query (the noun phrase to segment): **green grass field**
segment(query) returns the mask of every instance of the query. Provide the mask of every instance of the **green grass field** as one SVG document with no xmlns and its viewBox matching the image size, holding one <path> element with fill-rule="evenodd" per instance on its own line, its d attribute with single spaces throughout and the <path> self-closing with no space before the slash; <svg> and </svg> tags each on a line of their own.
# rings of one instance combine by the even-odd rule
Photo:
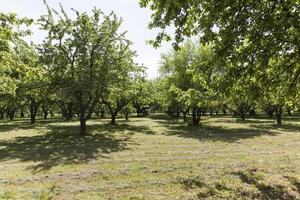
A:
<svg viewBox="0 0 300 200">
<path fill-rule="evenodd" d="M 274 125 L 274 120 L 263 118 L 249 119 L 245 123 L 230 117 L 203 117 L 201 127 L 190 127 L 184 124 L 179 120 L 170 119 L 164 115 L 155 115 L 145 118 L 131 118 L 129 122 L 119 119 L 117 127 L 108 125 L 108 120 L 95 119 L 88 121 L 88 136 L 84 138 L 77 136 L 78 122 L 63 122 L 59 119 L 39 120 L 35 126 L 29 125 L 28 119 L 0 123 L 0 198 L 5 199 L 152 199 L 285 199 L 300 199 L 300 117 L 290 117 L 284 120 L 285 125 L 281 127 Z"/>
</svg>

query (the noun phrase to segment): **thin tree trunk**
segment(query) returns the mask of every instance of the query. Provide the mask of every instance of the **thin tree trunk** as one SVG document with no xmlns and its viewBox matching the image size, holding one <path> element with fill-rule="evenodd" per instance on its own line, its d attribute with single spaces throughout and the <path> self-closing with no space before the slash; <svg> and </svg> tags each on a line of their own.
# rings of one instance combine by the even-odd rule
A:
<svg viewBox="0 0 300 200">
<path fill-rule="evenodd" d="M 281 105 L 277 105 L 276 107 L 275 105 L 275 113 L 276 121 L 277 125 L 282 125 L 282 112 L 283 110 Z"/>
<path fill-rule="evenodd" d="M 79 106 L 79 112 L 80 128 L 79 135 L 81 136 L 85 136 L 86 134 L 86 120 L 87 120 L 85 116 L 85 109 L 83 104 L 82 95 L 82 91 L 78 91 L 78 94 L 76 96 Z"/>
<path fill-rule="evenodd" d="M 113 112 L 111 115 L 111 125 L 116 125 L 116 116 Z"/>
<path fill-rule="evenodd" d="M 31 124 L 35 124 L 36 119 L 36 115 L 38 110 L 39 103 L 37 103 L 32 97 L 30 105 L 30 122 Z"/>
<path fill-rule="evenodd" d="M 0 120 L 4 119 L 4 113 L 1 109 L 0 114 Z"/>
<path fill-rule="evenodd" d="M 24 118 L 25 114 L 24 116 L 24 107 L 22 105 L 20 113 L 20 118 Z"/>
<path fill-rule="evenodd" d="M 194 126 L 198 126 L 200 122 L 200 117 L 201 113 L 199 112 L 197 108 L 193 108 L 192 115 L 192 125 Z"/>
<path fill-rule="evenodd" d="M 80 130 L 79 135 L 81 136 L 85 136 L 86 134 L 86 119 L 83 118 L 85 117 L 80 117 Z"/>
<path fill-rule="evenodd" d="M 129 119 L 129 115 L 128 108 L 124 108 L 123 111 L 125 118 L 126 121 L 130 120 Z"/>
<path fill-rule="evenodd" d="M 213 109 L 211 108 L 209 108 L 210 114 L 210 116 L 213 116 Z"/>
<path fill-rule="evenodd" d="M 48 110 L 43 104 L 42 108 L 43 112 L 43 118 L 46 119 L 47 119 L 48 115 Z"/>
</svg>

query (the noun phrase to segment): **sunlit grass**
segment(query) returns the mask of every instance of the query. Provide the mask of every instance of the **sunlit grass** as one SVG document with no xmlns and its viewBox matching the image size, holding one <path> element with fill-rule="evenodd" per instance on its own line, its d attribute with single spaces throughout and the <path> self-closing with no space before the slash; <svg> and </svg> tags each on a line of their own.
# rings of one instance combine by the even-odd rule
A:
<svg viewBox="0 0 300 200">
<path fill-rule="evenodd" d="M 108 125 L 109 120 L 95 119 L 88 121 L 88 127 L 89 135 L 84 138 L 77 136 L 78 128 L 78 122 L 62 122 L 58 119 L 46 120 L 40 120 L 35 126 L 31 126 L 26 120 L 18 120 L 14 122 L 0 123 L 0 198 L 5 199 L 139 199 L 232 199 L 236 198 L 251 199 L 296 199 L 300 197 L 300 118 L 295 117 L 285 120 L 285 126 L 279 127 L 274 125 L 274 121 L 266 118 L 249 119 L 245 124 L 231 117 L 204 117 L 200 127 L 190 127 L 176 119 L 170 119 L 164 115 L 156 115 L 146 118 L 131 118 L 128 123 L 120 119 L 117 126 Z"/>
</svg>

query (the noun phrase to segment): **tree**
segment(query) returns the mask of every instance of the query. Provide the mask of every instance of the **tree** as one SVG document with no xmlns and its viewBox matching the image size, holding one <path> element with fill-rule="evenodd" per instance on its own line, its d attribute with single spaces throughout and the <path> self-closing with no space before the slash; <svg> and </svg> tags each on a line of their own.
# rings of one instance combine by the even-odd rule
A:
<svg viewBox="0 0 300 200">
<path fill-rule="evenodd" d="M 17 87 L 18 81 L 18 73 L 23 69 L 19 65 L 17 57 L 18 56 L 15 51 L 14 47 L 18 46 L 18 42 L 19 43 L 24 40 L 22 38 L 31 32 L 27 29 L 22 29 L 21 26 L 28 27 L 32 22 L 32 20 L 27 18 L 17 18 L 16 14 L 13 13 L 7 14 L 0 13 L 0 21 L 1 25 L 0 30 L 0 98 L 4 97 L 8 95 L 15 95 Z"/>
<path fill-rule="evenodd" d="M 282 125 L 282 115 L 284 108 L 288 108 L 290 106 L 295 102 L 296 104 L 297 97 L 299 90 L 299 83 L 296 83 L 295 87 L 290 86 L 291 79 L 293 79 L 288 72 L 281 73 L 276 79 L 273 78 L 277 70 L 281 66 L 284 61 L 280 56 L 278 58 L 270 60 L 270 67 L 263 71 L 258 72 L 257 75 L 260 81 L 259 85 L 261 86 L 261 93 L 264 95 L 261 95 L 260 102 L 261 106 L 267 109 L 273 117 L 273 112 L 275 115 L 277 125 Z M 265 84 L 269 82 L 271 84 Z"/>
<path fill-rule="evenodd" d="M 195 45 L 190 41 L 185 44 L 181 50 L 177 52 L 173 51 L 169 53 L 162 56 L 161 66 L 160 69 L 161 75 L 165 80 L 161 82 L 164 86 L 163 94 L 161 99 L 162 104 L 166 109 L 168 114 L 172 116 L 175 114 L 178 118 L 181 113 L 183 113 L 184 120 L 186 120 L 186 115 L 191 105 L 187 101 L 185 94 L 189 89 L 193 87 L 193 83 L 192 80 L 193 76 L 191 72 L 192 72 L 192 66 L 193 60 L 195 56 Z"/>
<path fill-rule="evenodd" d="M 131 103 L 134 98 L 138 93 L 138 88 L 140 76 L 140 70 L 142 69 L 135 65 L 132 60 L 133 52 L 128 49 L 123 51 L 123 54 L 118 54 L 118 56 L 122 56 L 122 58 L 119 58 L 118 61 L 122 61 L 115 64 L 115 70 L 111 70 L 107 76 L 110 76 L 107 89 L 101 96 L 102 103 L 106 105 L 111 115 L 111 124 L 114 125 L 116 124 L 116 117 L 118 113 L 125 109 L 125 116 L 128 120 L 128 115 L 127 108 L 128 104 Z"/>
<path fill-rule="evenodd" d="M 167 91 L 164 93 L 167 95 L 166 102 L 171 112 L 182 112 L 185 120 L 188 111 L 192 110 L 192 125 L 199 125 L 201 114 L 205 113 L 206 108 L 212 105 L 216 96 L 215 88 L 216 81 L 218 74 L 218 64 L 213 62 L 214 58 L 213 45 L 211 44 L 201 45 L 188 41 L 183 46 L 179 51 L 174 51 L 167 55 L 164 54 L 161 69 L 162 75 L 166 80 Z"/>
<path fill-rule="evenodd" d="M 129 41 L 125 39 L 124 33 L 117 33 L 121 24 L 121 20 L 117 18 L 115 14 L 105 15 L 99 10 L 94 8 L 91 17 L 86 13 L 81 13 L 75 11 L 76 16 L 74 20 L 70 19 L 62 7 L 60 12 L 53 12 L 48 6 L 48 14 L 42 17 L 40 21 L 42 28 L 48 32 L 47 39 L 41 48 L 44 62 L 47 66 L 49 73 L 50 80 L 64 90 L 64 93 L 73 96 L 77 103 L 79 110 L 80 130 L 79 135 L 86 135 L 86 122 L 93 111 L 101 96 L 108 86 L 109 75 L 110 70 L 117 70 L 113 68 L 118 59 L 118 55 L 124 48 L 124 46 L 128 46 Z M 54 15 L 59 15 L 56 21 Z"/>
<path fill-rule="evenodd" d="M 257 69 L 267 68 L 271 59 L 279 56 L 285 60 L 274 75 L 274 79 L 283 72 L 287 72 L 291 75 L 290 84 L 294 87 L 300 76 L 299 62 L 300 58 L 299 46 L 300 40 L 300 2 L 296 0 L 269 1 L 267 0 L 259 1 L 255 0 L 243 1 L 238 1 L 232 0 L 226 1 L 212 0 L 208 1 L 198 0 L 188 0 L 184 1 L 178 0 L 164 0 L 160 1 L 154 0 L 140 0 L 140 4 L 143 8 L 149 6 L 153 11 L 152 16 L 152 20 L 149 25 L 150 28 L 159 28 L 162 30 L 153 42 L 154 46 L 158 46 L 164 39 L 170 40 L 171 38 L 164 30 L 169 26 L 175 26 L 174 47 L 178 47 L 179 43 L 183 42 L 185 36 L 189 37 L 195 35 L 200 36 L 200 41 L 204 43 L 208 41 L 214 42 L 217 55 L 219 59 L 232 62 L 234 66 L 245 73 L 254 73 Z"/>
</svg>

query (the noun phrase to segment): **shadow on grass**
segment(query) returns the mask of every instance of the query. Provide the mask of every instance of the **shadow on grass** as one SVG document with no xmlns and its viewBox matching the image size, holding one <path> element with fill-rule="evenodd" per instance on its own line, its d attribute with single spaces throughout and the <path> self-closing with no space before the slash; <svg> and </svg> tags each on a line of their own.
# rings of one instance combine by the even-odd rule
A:
<svg viewBox="0 0 300 200">
<path fill-rule="evenodd" d="M 192 138 L 200 140 L 222 141 L 225 142 L 235 142 L 244 139 L 259 137 L 259 136 L 266 135 L 275 136 L 273 135 L 279 134 L 266 129 L 246 128 L 230 128 L 219 126 L 202 125 L 200 126 L 188 126 L 181 122 L 181 123 L 165 120 L 160 119 L 155 121 L 160 124 L 160 125 L 168 130 L 164 133 L 167 135 L 176 135 L 180 137 L 188 138 Z"/>
<path fill-rule="evenodd" d="M 178 135 L 182 137 L 199 139 L 200 140 L 222 141 L 225 142 L 236 142 L 243 139 L 246 139 L 258 137 L 264 135 L 269 135 L 273 136 L 277 134 L 275 133 L 270 131 L 264 130 L 265 131 L 255 129 L 241 128 L 227 128 L 220 126 L 210 126 L 190 127 L 183 126 L 179 127 L 173 127 L 170 131 L 169 129 L 168 134 L 173 135 Z"/>
<path fill-rule="evenodd" d="M 266 183 L 264 181 L 260 176 L 256 174 L 256 169 L 252 170 L 234 172 L 231 174 L 238 176 L 242 182 L 248 184 L 248 185 L 252 185 L 257 188 L 259 192 L 258 197 L 258 199 L 280 199 L 284 200 L 295 199 L 296 197 L 292 194 L 291 194 L 289 189 L 282 185 L 278 185 L 274 184 Z M 295 178 L 291 177 L 289 177 L 288 181 L 290 181 L 292 185 L 296 186 L 297 191 L 299 194 L 299 183 Z"/>
<path fill-rule="evenodd" d="M 3 132 L 20 129 L 31 129 L 45 125 L 49 125 L 51 123 L 63 123 L 66 121 L 64 121 L 60 118 L 39 119 L 37 119 L 35 124 L 30 124 L 30 119 L 26 118 L 17 118 L 12 121 L 0 121 L 0 133 Z"/>
<path fill-rule="evenodd" d="M 295 124 L 287 123 L 282 125 L 270 124 L 262 124 L 258 125 L 253 123 L 254 124 L 250 124 L 250 127 L 252 127 L 256 129 L 260 129 L 264 131 L 271 130 L 269 129 L 280 131 L 291 132 L 300 133 L 300 124 Z"/>
<path fill-rule="evenodd" d="M 247 169 L 249 170 L 232 172 L 231 175 L 237 176 L 243 184 L 238 183 L 236 184 L 229 184 L 221 180 L 216 179 L 215 181 L 211 182 L 205 178 L 201 176 L 181 177 L 177 179 L 177 183 L 183 186 L 184 189 L 189 190 L 194 190 L 199 191 L 197 195 L 198 199 L 263 199 L 269 200 L 273 199 L 284 200 L 298 199 L 300 192 L 299 187 L 299 180 L 294 177 L 284 177 L 288 182 L 289 180 L 290 185 L 282 185 L 278 183 L 274 182 L 268 182 L 262 174 L 257 172 L 257 169 Z M 256 190 L 252 190 L 251 188 L 256 188 Z"/>
<path fill-rule="evenodd" d="M 127 145 L 131 142 L 130 136 L 135 133 L 139 132 L 148 133 L 152 133 L 144 127 L 134 126 L 126 124 L 121 124 L 116 126 L 112 126 L 104 124 L 89 125 L 87 130 L 91 133 L 85 137 L 78 136 L 78 126 L 68 126 L 57 124 L 52 124 L 45 126 L 48 132 L 42 135 L 23 137 L 17 137 L 12 140 L 0 141 L 0 161 L 18 159 L 21 161 L 29 161 L 38 162 L 38 164 L 30 167 L 29 169 L 36 172 L 51 169 L 53 166 L 71 164 L 84 163 L 97 158 L 108 158 L 109 153 L 121 151 L 128 149 Z"/>
</svg>

